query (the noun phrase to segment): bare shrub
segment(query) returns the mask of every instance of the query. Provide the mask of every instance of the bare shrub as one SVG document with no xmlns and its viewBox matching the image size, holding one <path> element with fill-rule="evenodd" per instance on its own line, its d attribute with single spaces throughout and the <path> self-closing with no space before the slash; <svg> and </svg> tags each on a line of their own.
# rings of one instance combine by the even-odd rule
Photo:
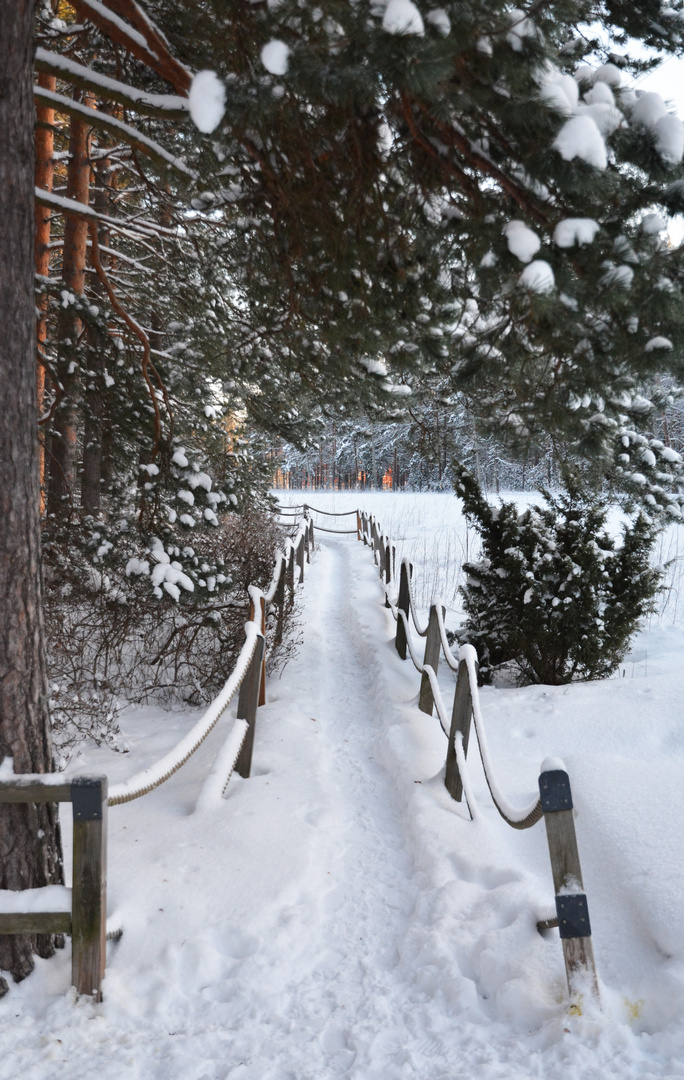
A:
<svg viewBox="0 0 684 1080">
<path fill-rule="evenodd" d="M 223 581 L 220 588 L 181 592 L 180 600 L 154 595 L 149 576 L 125 573 L 140 549 L 133 537 L 120 537 L 106 567 L 95 568 L 87 552 L 74 552 L 73 545 L 63 548 L 54 539 L 46 544 L 46 591 L 45 612 L 53 722 L 57 750 L 64 758 L 84 737 L 122 751 L 126 749 L 118 727 L 119 710 L 129 703 L 154 703 L 170 708 L 182 705 L 198 706 L 215 698 L 232 669 L 244 640 L 244 625 L 250 615 L 249 584 L 267 589 L 272 577 L 275 551 L 282 543 L 282 531 L 266 513 L 231 515 L 218 531 L 193 539 L 192 560 L 199 567 L 221 565 Z M 293 615 L 287 596 L 283 613 L 284 626 L 289 626 Z M 267 640 L 273 637 L 273 628 L 267 625 Z M 292 641 L 288 632 L 283 643 Z"/>
</svg>

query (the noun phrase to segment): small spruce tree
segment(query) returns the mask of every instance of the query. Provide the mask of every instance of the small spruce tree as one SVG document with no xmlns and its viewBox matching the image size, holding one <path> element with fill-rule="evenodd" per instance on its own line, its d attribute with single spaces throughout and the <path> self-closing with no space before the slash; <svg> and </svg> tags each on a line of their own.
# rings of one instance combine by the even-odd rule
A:
<svg viewBox="0 0 684 1080">
<path fill-rule="evenodd" d="M 607 677 L 616 669 L 641 618 L 652 609 L 662 572 L 649 563 L 657 529 L 644 513 L 622 528 L 622 543 L 617 542 L 605 529 L 607 506 L 602 498 L 568 482 L 568 491 L 555 495 L 543 490 L 546 507 L 530 507 L 520 514 L 514 503 L 502 502 L 498 507 L 489 505 L 474 477 L 462 466 L 454 465 L 456 493 L 463 499 L 467 519 L 477 528 L 483 544 L 480 560 L 464 564 L 467 580 L 461 591 L 467 618 L 459 635 L 462 642 L 470 642 L 478 649 L 481 679 L 487 683 L 502 665 L 514 665 L 520 683 L 558 684 Z"/>
</svg>

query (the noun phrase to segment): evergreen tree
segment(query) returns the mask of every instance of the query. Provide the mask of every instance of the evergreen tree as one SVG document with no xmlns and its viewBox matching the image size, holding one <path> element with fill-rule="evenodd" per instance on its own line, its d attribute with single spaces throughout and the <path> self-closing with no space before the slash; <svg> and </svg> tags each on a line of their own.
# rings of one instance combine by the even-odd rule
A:
<svg viewBox="0 0 684 1080">
<path fill-rule="evenodd" d="M 513 666 L 521 683 L 561 684 L 577 679 L 606 678 L 617 668 L 642 617 L 652 609 L 653 599 L 661 583 L 661 572 L 649 564 L 657 531 L 644 513 L 623 527 L 621 545 L 605 529 L 607 505 L 599 496 L 591 495 L 570 484 L 567 492 L 554 496 L 544 491 L 545 507 L 532 506 L 520 514 L 514 503 L 488 504 L 472 474 L 457 465 L 456 491 L 462 497 L 466 516 L 481 534 L 482 552 L 479 561 L 463 564 L 468 579 L 461 591 L 467 618 L 458 636 L 477 647 L 482 681 L 489 682 L 498 668 Z"/>
<path fill-rule="evenodd" d="M 245 311 L 278 310 L 280 317 L 262 325 L 270 357 L 251 368 L 260 387 L 276 381 L 293 402 L 311 388 L 339 404 L 363 400 L 372 382 L 358 361 L 385 358 L 399 376 L 439 374 L 497 436 L 515 447 L 551 436 L 561 457 L 576 455 L 609 468 L 625 427 L 650 434 L 644 382 L 657 374 L 680 379 L 684 344 L 681 295 L 682 253 L 664 241 L 665 217 L 682 208 L 684 128 L 657 95 L 637 93 L 629 82 L 651 64 L 634 53 L 631 39 L 670 55 L 681 51 L 681 13 L 673 6 L 657 21 L 651 7 L 575 2 L 520 10 L 501 0 L 446 4 L 433 11 L 399 0 L 370 7 L 330 0 L 310 9 L 292 0 L 270 5 L 207 2 L 179 7 L 157 0 L 150 4 L 188 60 L 215 67 L 224 82 L 227 112 L 211 136 L 219 165 L 210 206 L 236 225 L 224 257 L 245 287 Z M 656 503 L 679 515 L 679 501 L 651 490 Z M 302 431 L 306 409 L 293 407 Z"/>
</svg>

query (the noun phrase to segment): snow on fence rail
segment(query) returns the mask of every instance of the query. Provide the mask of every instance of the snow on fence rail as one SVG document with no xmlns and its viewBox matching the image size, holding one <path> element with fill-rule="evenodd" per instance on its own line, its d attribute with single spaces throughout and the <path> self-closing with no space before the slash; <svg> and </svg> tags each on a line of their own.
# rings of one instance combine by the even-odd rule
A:
<svg viewBox="0 0 684 1080">
<path fill-rule="evenodd" d="M 106 958 L 106 939 L 121 937 L 121 927 L 106 931 L 106 840 L 108 807 L 135 800 L 155 789 L 177 772 L 202 744 L 239 690 L 237 718 L 205 781 L 195 809 L 201 813 L 221 799 L 234 770 L 246 778 L 250 776 L 257 706 L 265 703 L 265 649 L 266 617 L 273 604 L 277 610 L 273 647 L 282 642 L 287 589 L 290 608 L 294 602 L 296 565 L 299 569 L 299 583 L 303 582 L 305 557 L 308 562 L 314 538 L 314 524 L 305 514 L 293 539 L 286 539 L 284 551 L 276 554 L 273 578 L 266 593 L 251 585 L 250 590 L 250 618 L 245 627 L 245 640 L 235 665 L 222 690 L 192 730 L 155 764 L 109 790 L 106 776 L 75 777 L 70 783 L 59 774 L 22 775 L 0 779 L 0 804 L 71 802 L 74 822 L 72 890 L 57 886 L 19 891 L 0 890 L 0 934 L 51 933 L 72 935 L 72 982 L 78 993 L 101 1000 Z"/>
<path fill-rule="evenodd" d="M 412 565 L 408 559 L 401 560 L 397 596 L 392 600 L 396 571 L 396 549 L 380 529 L 374 516 L 357 512 L 358 537 L 372 548 L 379 570 L 387 607 L 396 621 L 395 647 L 401 659 L 410 658 L 421 677 L 419 708 L 430 716 L 435 708 L 448 742 L 445 777 L 445 785 L 453 799 L 460 802 L 464 797 L 472 819 L 476 811 L 468 776 L 467 755 L 472 719 L 485 777 L 495 808 L 509 826 L 518 829 L 530 828 L 544 816 L 554 885 L 557 918 L 538 923 L 539 931 L 558 926 L 563 949 L 570 998 L 577 999 L 586 991 L 598 1002 L 599 995 L 586 895 L 584 889 L 575 829 L 570 781 L 563 762 L 557 759 L 546 759 L 542 764 L 539 779 L 539 797 L 525 807 L 519 808 L 510 804 L 495 781 L 479 698 L 477 653 L 472 645 L 462 645 L 457 656 L 451 651 L 444 624 L 445 609 L 440 602 L 431 605 L 427 624 L 422 627 L 418 621 L 412 586 Z M 437 673 L 441 654 L 457 677 L 451 716 L 447 712 L 437 680 Z M 411 638 L 411 621 L 418 636 L 425 639 L 424 659 L 419 658 Z"/>
</svg>

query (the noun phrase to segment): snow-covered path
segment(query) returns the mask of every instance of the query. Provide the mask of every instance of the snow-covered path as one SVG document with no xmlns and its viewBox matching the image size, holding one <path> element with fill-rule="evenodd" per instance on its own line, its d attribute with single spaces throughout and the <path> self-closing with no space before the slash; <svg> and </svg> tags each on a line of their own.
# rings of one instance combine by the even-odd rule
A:
<svg viewBox="0 0 684 1080">
<path fill-rule="evenodd" d="M 51 1080 L 97 1075 L 99 1080 L 468 1080 L 567 1079 L 643 1080 L 684 1076 L 680 954 L 662 961 L 662 922 L 639 931 L 639 904 L 619 910 L 639 963 L 624 965 L 621 927 L 610 936 L 619 875 L 600 872 L 605 853 L 616 849 L 609 830 L 593 851 L 580 783 L 578 825 L 589 884 L 600 974 L 604 976 L 604 1016 L 569 1017 L 558 937 L 537 935 L 535 918 L 553 901 L 543 825 L 521 834 L 507 828 L 492 812 L 480 777 L 476 790 L 481 812 L 473 823 L 446 794 L 441 777 L 446 743 L 437 721 L 416 710 L 418 681 L 411 664 L 398 661 L 370 552 L 352 540 L 322 539 L 301 593 L 302 642 L 281 678 L 268 682 L 268 704 L 259 710 L 252 778 L 233 778 L 221 805 L 196 813 L 202 782 L 232 723 L 227 716 L 185 768 L 152 795 L 110 811 L 109 907 L 123 919 L 124 937 L 110 950 L 103 1005 L 73 1001 L 69 984 L 69 949 L 51 961 L 39 961 L 36 973 L 0 1001 L 0 1079 Z M 508 792 L 522 804 L 530 799 L 540 758 L 555 749 L 568 724 L 553 720 L 566 706 L 565 688 L 531 688 L 524 692 L 491 692 L 485 703 L 495 722 L 494 748 Z M 173 745 L 195 717 L 130 716 L 130 756 L 90 747 L 70 767 L 70 772 L 107 771 L 113 783 L 145 766 Z M 605 715 L 606 692 L 623 694 L 618 719 L 628 738 L 641 728 L 644 683 L 576 688 L 577 700 Z M 586 799 L 598 805 L 601 781 L 595 767 Z M 623 834 L 622 820 L 602 812 L 602 827 Z M 442 672 L 445 696 L 454 683 Z M 665 698 L 654 681 L 660 711 Z M 641 768 L 646 755 L 634 744 Z"/>
</svg>

